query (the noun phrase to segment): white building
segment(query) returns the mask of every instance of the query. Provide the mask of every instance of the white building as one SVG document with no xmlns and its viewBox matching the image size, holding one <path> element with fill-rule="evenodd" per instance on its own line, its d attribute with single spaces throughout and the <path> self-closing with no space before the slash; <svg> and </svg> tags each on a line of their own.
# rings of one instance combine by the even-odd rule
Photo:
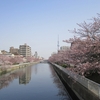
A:
<svg viewBox="0 0 100 100">
<path fill-rule="evenodd" d="M 0 49 L 0 54 L 2 54 L 1 50 Z"/>
<path fill-rule="evenodd" d="M 70 49 L 70 47 L 68 46 L 61 46 L 60 49 L 60 51 L 65 51 Z"/>
</svg>

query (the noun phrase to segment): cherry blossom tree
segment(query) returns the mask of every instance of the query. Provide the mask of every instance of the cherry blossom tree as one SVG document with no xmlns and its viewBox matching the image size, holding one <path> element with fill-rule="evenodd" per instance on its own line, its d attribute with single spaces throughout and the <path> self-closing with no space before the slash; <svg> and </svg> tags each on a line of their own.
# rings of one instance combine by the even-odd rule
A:
<svg viewBox="0 0 100 100">
<path fill-rule="evenodd" d="M 10 61 L 12 64 L 16 64 L 23 63 L 23 58 L 19 56 L 14 56 L 16 57 L 12 57 L 11 56 Z"/>
<path fill-rule="evenodd" d="M 0 54 L 0 64 L 4 66 L 7 65 L 11 64 L 10 60 L 9 62 L 10 58 L 11 57 L 1 54 Z"/>
<path fill-rule="evenodd" d="M 34 61 L 34 57 L 26 57 L 26 62 L 33 62 Z"/>
<path fill-rule="evenodd" d="M 66 50 L 65 52 L 61 53 L 58 52 L 56 55 L 52 55 L 49 60 L 54 62 L 58 62 L 58 64 L 65 63 L 70 66 L 68 67 L 70 68 L 66 67 L 69 69 L 82 75 L 86 75 L 97 72 L 100 73 L 100 16 L 98 13 L 98 17 L 93 18 L 92 17 L 91 22 L 88 23 L 84 22 L 80 24 L 78 24 L 79 28 L 80 29 L 75 29 L 72 31 L 71 32 L 79 35 L 76 37 L 75 35 L 74 37 L 69 39 L 70 40 L 64 40 L 64 42 L 72 44 L 71 45 L 70 50 Z M 74 66 L 71 66 L 72 65 Z"/>
</svg>

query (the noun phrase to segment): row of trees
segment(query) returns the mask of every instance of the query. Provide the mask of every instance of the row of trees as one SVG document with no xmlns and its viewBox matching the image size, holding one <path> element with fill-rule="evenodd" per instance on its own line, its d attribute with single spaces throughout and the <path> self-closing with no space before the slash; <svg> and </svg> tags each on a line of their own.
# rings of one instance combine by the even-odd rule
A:
<svg viewBox="0 0 100 100">
<path fill-rule="evenodd" d="M 52 55 L 49 59 L 50 62 L 53 62 L 61 65 L 63 64 L 67 66 L 67 69 L 71 70 L 78 73 L 79 74 L 84 75 L 88 75 L 96 72 L 100 73 L 100 14 L 97 14 L 97 17 L 92 18 L 89 23 L 84 22 L 80 24 L 76 24 L 79 26 L 79 29 L 74 29 L 73 31 L 69 31 L 78 35 L 73 37 L 68 40 L 64 40 L 64 42 L 69 43 L 71 44 L 70 49 L 65 51 L 60 51 L 57 53 Z"/>
<path fill-rule="evenodd" d="M 7 65 L 12 65 L 17 64 L 31 62 L 35 62 L 40 60 L 38 58 L 30 57 L 23 57 L 19 55 L 14 56 L 16 57 L 11 57 L 10 55 L 10 57 L 6 55 L 0 54 L 0 65 L 4 66 Z"/>
</svg>

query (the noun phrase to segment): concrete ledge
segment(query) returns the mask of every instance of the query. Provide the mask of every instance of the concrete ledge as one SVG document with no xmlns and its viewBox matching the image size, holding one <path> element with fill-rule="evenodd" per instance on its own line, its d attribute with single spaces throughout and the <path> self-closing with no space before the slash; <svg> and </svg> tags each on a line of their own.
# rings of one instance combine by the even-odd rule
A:
<svg viewBox="0 0 100 100">
<path fill-rule="evenodd" d="M 66 69 L 56 64 L 52 63 L 51 63 L 53 66 L 58 75 L 62 78 L 60 79 L 63 79 L 65 82 L 72 90 L 80 100 L 100 100 L 100 85 L 86 78 L 81 76 Z"/>
<path fill-rule="evenodd" d="M 0 69 L 0 75 L 2 75 L 15 70 L 25 67 L 33 65 L 38 63 L 40 62 L 34 62 L 30 63 L 25 63 L 14 65 L 10 66 L 12 67 L 6 68 L 3 70 Z"/>
</svg>

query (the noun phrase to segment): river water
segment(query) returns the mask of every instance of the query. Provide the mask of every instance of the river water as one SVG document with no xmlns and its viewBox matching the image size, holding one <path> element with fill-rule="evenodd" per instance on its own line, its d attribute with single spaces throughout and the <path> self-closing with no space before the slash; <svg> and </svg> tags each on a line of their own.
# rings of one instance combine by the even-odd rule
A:
<svg viewBox="0 0 100 100">
<path fill-rule="evenodd" d="M 51 65 L 47 63 L 41 63 L 28 67 L 24 67 L 26 68 L 19 69 L 10 73 L 0 76 L 0 100 L 71 100 L 70 95 L 69 97 L 68 93 L 60 81 L 53 68 L 52 65 Z"/>
</svg>

